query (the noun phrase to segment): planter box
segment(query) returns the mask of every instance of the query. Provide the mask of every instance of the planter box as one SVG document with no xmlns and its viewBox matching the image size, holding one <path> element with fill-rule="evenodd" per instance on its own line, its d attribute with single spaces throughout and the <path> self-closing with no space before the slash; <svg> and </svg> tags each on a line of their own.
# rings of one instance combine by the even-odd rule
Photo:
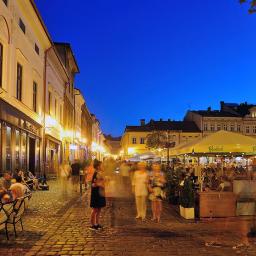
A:
<svg viewBox="0 0 256 256">
<path fill-rule="evenodd" d="M 200 217 L 229 217 L 236 216 L 236 206 L 237 196 L 232 192 L 201 192 L 200 191 L 199 196 Z"/>
<path fill-rule="evenodd" d="M 194 219 L 195 215 L 194 211 L 195 212 L 194 208 L 185 208 L 180 205 L 180 214 L 183 218 L 188 219 Z"/>
<path fill-rule="evenodd" d="M 236 212 L 237 216 L 251 216 L 255 214 L 255 202 L 253 201 L 239 201 L 241 202 L 237 202 L 237 208 Z"/>
<path fill-rule="evenodd" d="M 233 192 L 241 198 L 247 198 L 251 199 L 252 198 L 256 198 L 256 181 L 254 180 L 234 180 L 233 183 Z"/>
</svg>

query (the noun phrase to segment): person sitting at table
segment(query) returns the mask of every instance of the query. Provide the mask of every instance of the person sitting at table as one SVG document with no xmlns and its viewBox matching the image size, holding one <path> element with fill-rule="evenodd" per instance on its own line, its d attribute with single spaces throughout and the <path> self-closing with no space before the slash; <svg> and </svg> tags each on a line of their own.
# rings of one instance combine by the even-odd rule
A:
<svg viewBox="0 0 256 256">
<path fill-rule="evenodd" d="M 19 169 L 15 169 L 15 170 L 12 175 L 12 179 L 15 179 L 16 180 L 19 175 Z"/>
<path fill-rule="evenodd" d="M 6 191 L 10 188 L 11 184 L 11 178 L 12 178 L 9 172 L 5 172 L 3 176 L 3 177 L 0 178 L 0 191 Z"/>
<path fill-rule="evenodd" d="M 39 182 L 37 178 L 35 177 L 31 171 L 28 171 L 27 176 L 28 180 L 32 181 L 33 183 L 33 189 L 35 190 L 39 188 Z"/>
<path fill-rule="evenodd" d="M 13 198 L 14 200 L 18 198 L 24 197 L 26 193 L 29 193 L 30 191 L 27 186 L 23 185 L 22 183 L 22 179 L 19 175 L 16 180 L 16 183 L 12 184 L 10 187 L 10 191 L 12 192 Z"/>
<path fill-rule="evenodd" d="M 232 191 L 232 185 L 231 183 L 226 176 L 222 176 L 224 177 L 221 177 L 221 182 L 218 188 L 218 191 L 224 191 L 222 192 Z"/>
</svg>

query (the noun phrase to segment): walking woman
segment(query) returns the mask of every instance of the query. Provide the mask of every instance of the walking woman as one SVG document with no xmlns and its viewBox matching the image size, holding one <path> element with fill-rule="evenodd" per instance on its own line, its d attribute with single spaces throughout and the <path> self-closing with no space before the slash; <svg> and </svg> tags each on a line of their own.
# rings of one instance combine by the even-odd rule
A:
<svg viewBox="0 0 256 256">
<path fill-rule="evenodd" d="M 94 172 L 92 179 L 91 190 L 91 198 L 90 207 L 92 208 L 91 219 L 91 225 L 90 229 L 93 230 L 97 230 L 102 228 L 102 227 L 99 223 L 100 213 L 102 208 L 106 206 L 105 191 L 104 179 L 101 166 L 102 162 L 95 159 L 94 162 L 93 166 L 95 171 Z"/>
<path fill-rule="evenodd" d="M 166 182 L 163 174 L 161 171 L 161 166 L 158 164 L 153 164 L 152 167 L 152 174 L 150 177 L 149 185 L 149 189 L 150 193 L 149 198 L 151 200 L 152 212 L 153 217 L 152 220 L 155 221 L 160 222 L 160 220 L 162 209 L 162 201 L 165 197 L 165 195 L 163 189 L 165 185 Z"/>
<path fill-rule="evenodd" d="M 135 194 L 136 206 L 137 210 L 137 214 L 136 219 L 141 218 L 144 222 L 146 215 L 146 211 L 147 209 L 146 202 L 148 194 L 148 174 L 146 168 L 146 163 L 142 162 L 138 163 L 138 167 L 134 174 L 132 183 L 133 187 L 133 190 Z"/>
</svg>

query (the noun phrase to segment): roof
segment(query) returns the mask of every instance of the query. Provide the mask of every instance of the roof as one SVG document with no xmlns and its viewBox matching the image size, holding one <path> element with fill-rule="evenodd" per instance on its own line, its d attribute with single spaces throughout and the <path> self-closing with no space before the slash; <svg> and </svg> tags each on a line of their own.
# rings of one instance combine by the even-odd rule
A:
<svg viewBox="0 0 256 256">
<path fill-rule="evenodd" d="M 128 132 L 133 132 L 131 131 L 138 132 L 149 132 L 158 130 L 159 131 L 173 131 L 192 132 L 200 132 L 200 130 L 197 126 L 193 121 L 155 121 L 151 120 L 150 122 L 144 125 L 138 126 L 126 126 L 125 131 Z"/>
<path fill-rule="evenodd" d="M 79 73 L 80 72 L 79 67 L 77 63 L 77 61 L 74 54 L 72 50 L 71 44 L 66 42 L 54 42 L 54 45 L 59 45 L 64 46 L 70 49 L 70 51 L 74 60 L 75 66 L 76 64 L 77 72 L 75 73 Z"/>
<path fill-rule="evenodd" d="M 214 111 L 210 110 L 212 111 L 206 110 L 200 110 L 196 111 L 190 111 L 192 112 L 200 115 L 206 117 L 239 117 L 241 116 L 237 113 L 238 114 L 228 112 L 226 111 L 212 110 Z"/>
<path fill-rule="evenodd" d="M 107 134 L 109 135 L 104 134 L 105 139 L 111 141 L 121 141 L 122 136 L 121 138 L 121 136 L 115 137 L 111 136 L 113 135 Z"/>
<path fill-rule="evenodd" d="M 30 2 L 40 22 L 48 38 L 51 43 L 52 45 L 53 43 L 51 37 L 44 22 L 40 13 L 34 1 L 35 0 L 30 0 Z"/>
</svg>

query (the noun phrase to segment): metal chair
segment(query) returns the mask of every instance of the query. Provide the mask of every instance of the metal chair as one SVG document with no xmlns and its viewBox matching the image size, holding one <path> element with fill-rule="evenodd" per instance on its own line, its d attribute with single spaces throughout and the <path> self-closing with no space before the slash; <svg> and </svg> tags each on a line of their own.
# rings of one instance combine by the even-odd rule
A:
<svg viewBox="0 0 256 256">
<path fill-rule="evenodd" d="M 13 208 L 13 210 L 8 217 L 7 224 L 12 224 L 14 228 L 15 236 L 16 237 L 17 237 L 16 226 L 17 223 L 20 222 L 22 230 L 23 232 L 23 229 L 22 216 L 25 210 L 25 197 L 21 197 L 23 198 L 17 198 L 14 203 Z"/>
<path fill-rule="evenodd" d="M 7 223 L 9 215 L 13 212 L 13 204 L 12 202 L 10 203 L 0 204 L 0 230 L 5 229 L 6 237 L 8 241 L 9 239 L 8 231 L 7 227 Z"/>
</svg>

